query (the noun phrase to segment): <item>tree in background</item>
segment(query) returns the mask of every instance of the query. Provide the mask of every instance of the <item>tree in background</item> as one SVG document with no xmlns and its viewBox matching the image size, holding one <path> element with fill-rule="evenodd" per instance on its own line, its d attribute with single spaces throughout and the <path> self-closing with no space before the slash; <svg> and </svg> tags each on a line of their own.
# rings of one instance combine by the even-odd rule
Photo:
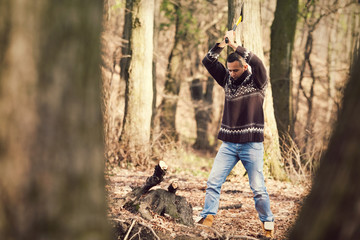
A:
<svg viewBox="0 0 360 240">
<path fill-rule="evenodd" d="M 0 235 L 2 239 L 109 239 L 110 233 L 107 224 L 103 174 L 103 148 L 100 85 L 100 40 L 102 13 L 102 1 L 76 1 L 68 0 L 51 2 L 43 1 L 32 2 L 14 0 L 0 2 L 0 180 Z"/>
<path fill-rule="evenodd" d="M 321 0 L 317 1 L 300 1 L 298 29 L 296 36 L 294 58 L 293 76 L 294 83 L 293 92 L 293 121 L 294 131 L 293 138 L 296 149 L 295 154 L 291 154 L 293 159 L 297 161 L 295 168 L 302 169 L 310 174 L 314 172 L 319 165 L 319 161 L 323 152 L 328 144 L 329 138 L 332 131 L 332 126 L 337 117 L 349 68 L 354 39 L 358 38 L 359 30 L 359 5 L 351 0 L 336 0 L 330 1 Z"/>
<path fill-rule="evenodd" d="M 330 239 L 341 240 L 360 239 L 360 227 L 359 223 L 360 215 L 359 207 L 360 199 L 360 192 L 358 184 L 360 180 L 360 176 L 358 172 L 360 168 L 360 153 L 359 149 L 360 143 L 360 127 L 358 123 L 360 116 L 360 103 L 359 99 L 360 89 L 360 48 L 357 52 L 357 57 L 354 62 L 350 79 L 345 90 L 342 108 L 333 134 L 330 141 L 328 149 L 321 160 L 321 164 L 316 177 L 310 194 L 306 200 L 295 225 L 290 235 L 289 239 L 295 240 L 299 239 L 316 240 Z"/>
<path fill-rule="evenodd" d="M 155 121 L 157 114 L 157 110 L 156 106 L 157 100 L 157 91 L 158 93 L 157 86 L 157 68 L 156 64 L 157 64 L 159 58 L 159 54 L 158 53 L 160 48 L 159 47 L 159 43 L 160 27 L 161 23 L 160 19 L 161 13 L 160 9 L 161 9 L 162 0 L 154 0 L 154 24 L 153 43 L 154 47 L 153 48 L 153 71 L 152 75 L 153 79 L 153 101 L 152 105 L 151 132 L 151 138 L 153 141 L 154 137 L 154 129 L 156 126 L 156 121 Z"/>
<path fill-rule="evenodd" d="M 166 1 L 168 0 L 162 2 L 162 7 L 170 20 L 175 26 L 174 44 L 169 57 L 168 62 L 164 91 L 164 95 L 161 103 L 160 126 L 163 133 L 163 139 L 167 141 L 178 141 L 178 134 L 176 128 L 176 112 L 181 82 L 184 76 L 182 75 L 185 64 L 184 61 L 184 46 L 188 32 L 186 28 L 189 25 L 186 22 L 191 15 L 185 16 L 190 13 L 183 7 L 180 0 L 174 1 Z"/>
<path fill-rule="evenodd" d="M 274 105 L 273 103 L 276 121 L 281 141 L 282 140 L 287 139 L 287 133 L 293 133 L 292 110 L 292 81 L 291 77 L 292 69 L 292 52 L 294 41 L 298 11 L 298 0 L 277 0 L 277 2 L 274 20 L 271 27 L 271 38 L 270 61 L 270 75 L 273 97 Z"/>
<path fill-rule="evenodd" d="M 265 124 L 265 130 L 264 135 L 265 139 L 264 143 L 265 149 L 265 162 L 269 169 L 270 174 L 277 179 L 285 179 L 285 173 L 281 166 L 281 158 L 279 141 L 279 137 L 275 120 L 273 104 L 272 99 L 271 84 L 269 80 L 264 104 Z M 244 21 L 238 26 L 239 30 L 236 31 L 237 39 L 241 39 L 240 43 L 249 50 L 255 53 L 260 59 L 264 60 L 261 31 L 260 2 L 260 0 L 255 1 L 245 0 L 244 3 Z M 240 13 L 240 6 L 242 1 L 238 0 L 228 0 L 229 11 L 228 28 L 231 29 L 238 16 Z"/>
<path fill-rule="evenodd" d="M 193 146 L 195 149 L 206 150 L 211 150 L 212 148 L 209 141 L 209 132 L 208 128 L 210 121 L 211 123 L 213 96 L 212 98 L 214 84 L 214 80 L 212 77 L 208 77 L 205 88 L 204 87 L 201 78 L 196 78 L 192 80 L 190 88 L 192 101 L 194 102 L 195 117 L 197 129 L 196 140 Z"/>
<path fill-rule="evenodd" d="M 153 70 L 153 41 L 154 7 L 154 0 L 141 0 L 137 1 L 127 0 L 126 5 L 130 14 L 124 19 L 131 22 L 125 22 L 124 33 L 124 37 L 128 37 L 129 44 L 128 48 L 131 55 L 128 60 L 129 62 L 121 66 L 124 73 L 123 76 L 126 76 L 125 109 L 122 132 L 120 138 L 121 152 L 124 158 L 133 161 L 140 159 L 145 160 L 148 153 L 150 142 L 150 131 L 152 114 L 153 84 L 152 72 Z M 141 157 L 134 157 L 139 154 L 144 155 Z"/>
<path fill-rule="evenodd" d="M 214 80 L 210 74 L 208 74 L 201 61 L 207 51 L 214 46 L 215 42 L 219 41 L 223 35 L 226 22 L 224 17 L 227 13 L 227 8 L 221 8 L 214 2 L 206 2 L 206 4 L 201 2 L 196 5 L 198 15 L 197 19 L 196 30 L 192 41 L 189 42 L 188 57 L 191 61 L 190 73 L 191 77 L 190 89 L 191 97 L 195 115 L 196 127 L 196 139 L 193 148 L 201 150 L 210 151 L 215 149 L 218 141 L 211 141 L 212 133 L 210 129 L 212 121 L 216 122 L 216 126 L 220 125 L 222 117 L 220 113 L 219 121 L 214 119 L 214 94 Z M 217 135 L 218 126 L 215 130 Z M 217 106 L 221 108 L 221 103 Z"/>
</svg>

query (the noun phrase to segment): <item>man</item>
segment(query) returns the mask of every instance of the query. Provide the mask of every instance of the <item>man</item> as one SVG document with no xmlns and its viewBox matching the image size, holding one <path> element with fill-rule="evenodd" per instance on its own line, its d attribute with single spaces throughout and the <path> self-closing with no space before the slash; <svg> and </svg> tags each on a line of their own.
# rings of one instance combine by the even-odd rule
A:
<svg viewBox="0 0 360 240">
<path fill-rule="evenodd" d="M 248 174 L 249 182 L 250 187 L 254 194 L 255 206 L 267 237 L 272 237 L 274 228 L 274 218 L 270 208 L 270 203 L 268 194 L 265 186 L 263 172 L 263 159 L 264 149 L 263 145 L 264 135 L 264 121 L 263 104 L 267 82 L 266 70 L 261 60 L 254 54 L 242 47 L 234 44 L 234 31 L 228 31 L 224 37 L 223 41 L 217 44 L 208 52 L 203 60 L 203 64 L 219 85 L 223 87 L 225 92 L 225 102 L 222 122 L 218 137 L 223 142 L 215 158 L 207 184 L 204 208 L 200 215 L 201 219 L 199 223 L 209 226 L 211 226 L 214 218 L 218 210 L 221 186 L 235 165 L 240 159 Z M 226 45 L 230 47 L 235 51 L 228 56 L 227 61 L 227 69 L 217 60 L 220 53 Z M 247 69 L 250 64 L 251 72 Z M 225 38 L 228 38 L 228 43 L 225 42 Z"/>
</svg>

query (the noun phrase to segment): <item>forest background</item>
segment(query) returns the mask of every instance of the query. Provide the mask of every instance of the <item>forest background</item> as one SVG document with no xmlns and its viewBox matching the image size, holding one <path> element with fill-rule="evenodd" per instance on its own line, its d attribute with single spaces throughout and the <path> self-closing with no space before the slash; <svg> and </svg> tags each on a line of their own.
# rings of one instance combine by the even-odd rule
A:
<svg viewBox="0 0 360 240">
<path fill-rule="evenodd" d="M 223 95 L 221 90 L 207 74 L 200 62 L 210 47 L 221 38 L 239 14 L 241 1 L 134 1 L 92 1 L 80 0 L 46 1 L 0 0 L 0 237 L 6 239 L 111 239 L 108 221 L 109 206 L 105 198 L 124 190 L 129 191 L 129 181 L 140 186 L 152 167 L 160 160 L 168 161 L 172 174 L 189 173 L 183 182 L 206 178 L 219 142 L 215 139 L 221 118 Z M 359 95 L 359 3 L 355 1 L 245 1 L 244 21 L 236 31 L 237 41 L 262 58 L 269 71 L 270 82 L 265 103 L 266 128 L 265 139 L 266 154 L 264 158 L 268 183 L 273 182 L 274 201 L 289 209 L 300 198 L 291 193 L 302 185 L 291 188 L 274 179 L 289 179 L 296 183 L 310 180 L 316 174 L 310 193 L 302 205 L 302 209 L 290 239 L 358 239 L 360 218 L 359 204 L 360 194 L 358 183 L 360 126 L 358 122 L 360 110 Z M 238 226 L 256 226 L 247 218 L 255 218 L 248 210 L 233 212 L 241 222 Z M 203 187 L 184 192 L 193 203 L 200 204 Z M 106 166 L 105 177 L 112 179 L 124 178 L 121 183 L 113 181 L 114 191 L 105 192 L 104 162 Z M 278 218 L 279 224 L 296 217 L 278 208 L 284 218 Z M 235 182 L 230 187 L 239 187 L 241 195 L 252 195 L 241 186 L 242 182 Z M 161 221 L 172 222 L 159 217 L 154 226 L 160 226 Z M 235 174 L 242 176 L 244 170 L 236 169 Z M 227 234 L 226 223 L 218 221 Z M 137 218 L 142 229 L 150 230 Z M 132 215 L 126 212 L 118 216 L 125 217 Z M 220 58 L 223 62 L 226 55 L 225 50 Z"/>
<path fill-rule="evenodd" d="M 102 67 L 104 100 L 104 115 L 106 150 L 106 157 L 110 165 L 116 164 L 148 167 L 159 159 L 181 163 L 193 170 L 209 165 L 220 143 L 217 139 L 217 133 L 221 122 L 224 94 L 222 90 L 207 73 L 201 63 L 202 58 L 214 43 L 221 41 L 226 30 L 230 29 L 240 12 L 240 1 L 155 1 L 153 7 L 146 14 L 154 14 L 153 31 L 140 41 L 150 42 L 153 38 L 153 52 L 146 55 L 145 49 L 150 47 L 131 42 L 131 12 L 138 7 L 136 1 L 109 1 L 105 3 L 103 43 L 103 63 Z M 268 69 L 271 84 L 268 89 L 265 104 L 266 129 L 265 134 L 265 162 L 266 174 L 277 179 L 308 180 L 318 167 L 320 158 L 326 147 L 340 108 L 344 87 L 348 78 L 354 50 L 359 45 L 359 5 L 353 1 L 277 1 L 245 1 L 244 20 L 236 30 L 238 42 L 261 57 Z M 134 73 L 138 71 L 145 72 L 143 58 L 152 59 L 153 68 L 150 75 L 146 76 Z M 130 74 L 142 79 L 135 79 L 128 75 L 130 61 L 139 63 L 132 66 Z M 139 59 L 133 56 L 128 51 L 140 51 Z M 223 51 L 220 59 L 225 63 L 227 51 Z"/>
</svg>

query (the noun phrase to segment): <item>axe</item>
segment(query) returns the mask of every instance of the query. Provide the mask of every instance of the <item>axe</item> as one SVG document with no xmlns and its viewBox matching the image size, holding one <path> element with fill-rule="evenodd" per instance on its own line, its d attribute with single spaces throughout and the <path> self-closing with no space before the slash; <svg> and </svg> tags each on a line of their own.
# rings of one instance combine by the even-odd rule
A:
<svg viewBox="0 0 360 240">
<path fill-rule="evenodd" d="M 243 13 L 244 1 L 241 5 L 241 8 L 240 15 L 237 21 L 233 26 L 232 30 L 235 31 L 240 22 L 244 21 L 243 20 Z M 226 36 L 225 41 L 227 44 L 229 41 L 229 40 Z"/>
</svg>

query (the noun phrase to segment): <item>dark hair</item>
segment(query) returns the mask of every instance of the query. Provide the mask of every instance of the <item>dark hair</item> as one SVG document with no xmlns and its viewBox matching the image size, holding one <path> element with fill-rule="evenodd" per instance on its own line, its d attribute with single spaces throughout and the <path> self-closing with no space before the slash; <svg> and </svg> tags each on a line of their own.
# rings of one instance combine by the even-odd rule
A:
<svg viewBox="0 0 360 240">
<path fill-rule="evenodd" d="M 233 52 L 232 53 L 228 55 L 227 60 L 227 62 L 232 62 L 239 61 L 241 66 L 243 66 L 243 60 L 242 62 L 243 58 L 238 54 L 239 53 Z"/>
</svg>

